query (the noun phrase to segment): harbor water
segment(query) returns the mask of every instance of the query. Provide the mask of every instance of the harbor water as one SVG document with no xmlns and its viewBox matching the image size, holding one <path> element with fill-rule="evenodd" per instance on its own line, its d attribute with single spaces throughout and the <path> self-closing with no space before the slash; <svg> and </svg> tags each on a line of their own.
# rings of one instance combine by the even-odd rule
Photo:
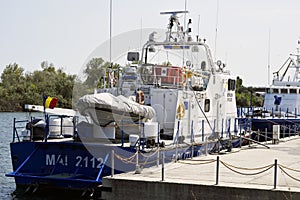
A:
<svg viewBox="0 0 300 200">
<path fill-rule="evenodd" d="M 0 168 L 0 199 L 13 199 L 12 195 L 10 195 L 14 192 L 15 188 L 14 179 L 12 178 L 6 177 L 5 174 L 12 171 L 12 166 L 11 162 L 9 145 L 12 140 L 12 130 L 13 118 L 16 117 L 25 117 L 26 113 L 9 113 L 1 112 L 0 115 Z"/>
</svg>

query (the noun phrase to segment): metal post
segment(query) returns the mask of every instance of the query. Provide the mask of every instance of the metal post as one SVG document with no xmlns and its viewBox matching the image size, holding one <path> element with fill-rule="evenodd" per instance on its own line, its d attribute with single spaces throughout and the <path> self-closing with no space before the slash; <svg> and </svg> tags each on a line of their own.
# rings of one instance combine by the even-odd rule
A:
<svg viewBox="0 0 300 200">
<path fill-rule="evenodd" d="M 157 168 L 159 166 L 159 162 L 160 156 L 159 157 L 160 152 L 158 148 L 157 157 L 157 164 L 156 162 Z"/>
<path fill-rule="evenodd" d="M 208 153 L 208 139 L 209 138 L 205 137 L 205 153 L 206 157 Z"/>
<path fill-rule="evenodd" d="M 229 118 L 228 121 L 228 128 L 227 129 L 228 133 L 227 133 L 230 139 L 231 135 L 231 118 Z"/>
<path fill-rule="evenodd" d="M 139 152 L 137 147 L 136 152 L 136 169 L 135 174 L 141 174 L 141 169 L 139 165 L 139 159 L 138 152 Z"/>
<path fill-rule="evenodd" d="M 63 116 L 60 116 L 61 121 L 60 132 L 60 136 L 64 135 L 63 134 Z"/>
<path fill-rule="evenodd" d="M 177 162 L 178 158 L 178 141 L 179 133 L 180 125 L 180 121 L 178 121 L 178 126 L 176 136 L 176 145 L 175 158 L 175 162 Z"/>
<path fill-rule="evenodd" d="M 218 185 L 219 181 L 219 156 L 217 156 L 217 160 L 216 169 L 216 185 Z"/>
<path fill-rule="evenodd" d="M 158 136 L 157 141 L 159 147 L 160 141 L 160 123 L 158 123 Z"/>
<path fill-rule="evenodd" d="M 260 141 L 260 130 L 258 128 L 257 134 L 258 132 L 258 136 L 257 141 Z"/>
<path fill-rule="evenodd" d="M 48 138 L 49 132 L 49 118 L 48 114 L 45 115 L 46 121 L 45 134 L 45 141 L 46 143 Z"/>
<path fill-rule="evenodd" d="M 265 143 L 267 143 L 267 128 L 265 128 Z"/>
<path fill-rule="evenodd" d="M 274 189 L 276 189 L 277 181 L 277 159 L 275 159 L 274 168 Z"/>
<path fill-rule="evenodd" d="M 191 159 L 193 159 L 194 153 L 194 144 L 192 142 L 192 150 L 191 155 Z"/>
<path fill-rule="evenodd" d="M 281 118 L 281 106 L 279 109 L 279 115 Z"/>
<path fill-rule="evenodd" d="M 194 142 L 194 138 L 193 125 L 193 121 L 192 119 L 191 126 L 191 137 L 190 142 L 193 143 Z"/>
<path fill-rule="evenodd" d="M 15 141 L 15 133 L 16 127 L 15 129 L 16 118 L 14 118 L 13 127 L 13 144 Z"/>
<path fill-rule="evenodd" d="M 234 132 L 236 136 L 238 132 L 237 125 L 237 120 L 239 119 L 235 118 L 234 125 Z"/>
<path fill-rule="evenodd" d="M 146 124 L 142 123 L 142 129 L 143 143 L 142 148 L 144 151 L 146 139 L 145 134 L 145 125 Z"/>
<path fill-rule="evenodd" d="M 164 169 L 165 157 L 165 153 L 166 152 L 162 151 L 162 181 L 164 181 Z"/>
<path fill-rule="evenodd" d="M 121 137 L 122 143 L 122 148 L 124 145 L 124 127 L 123 120 L 121 120 L 121 124 L 122 130 L 121 129 L 122 139 Z"/>
<path fill-rule="evenodd" d="M 193 121 L 192 119 L 191 130 L 191 141 L 192 147 L 191 152 L 192 150 L 191 155 L 191 159 L 193 159 L 194 149 L 194 136 L 193 125 Z"/>
<path fill-rule="evenodd" d="M 290 136 L 290 132 L 291 126 L 290 124 L 288 128 L 289 132 L 289 138 Z"/>
<path fill-rule="evenodd" d="M 222 125 L 221 136 L 223 139 L 223 131 L 224 123 L 224 119 L 222 117 Z"/>
<path fill-rule="evenodd" d="M 115 176 L 114 175 L 114 150 L 112 150 L 111 155 L 111 177 Z"/>
<path fill-rule="evenodd" d="M 204 120 L 202 120 L 202 141 L 204 141 Z"/>
</svg>

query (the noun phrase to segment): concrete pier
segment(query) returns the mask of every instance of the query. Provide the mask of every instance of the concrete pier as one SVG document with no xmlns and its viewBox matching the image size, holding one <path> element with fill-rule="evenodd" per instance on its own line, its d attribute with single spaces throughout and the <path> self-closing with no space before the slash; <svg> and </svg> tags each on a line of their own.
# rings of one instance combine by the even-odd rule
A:
<svg viewBox="0 0 300 200">
<path fill-rule="evenodd" d="M 300 199 L 300 136 L 282 139 L 279 144 L 268 144 L 270 149 L 257 145 L 245 146 L 240 149 L 235 149 L 231 152 L 224 152 L 220 154 L 204 156 L 165 164 L 164 169 L 164 181 L 162 181 L 162 166 L 143 169 L 141 174 L 136 174 L 133 172 L 103 178 L 103 184 L 104 188 L 111 188 L 111 192 L 102 192 L 102 199 L 175 199 L 240 199 Z M 217 155 L 219 158 L 219 175 L 217 178 Z"/>
</svg>

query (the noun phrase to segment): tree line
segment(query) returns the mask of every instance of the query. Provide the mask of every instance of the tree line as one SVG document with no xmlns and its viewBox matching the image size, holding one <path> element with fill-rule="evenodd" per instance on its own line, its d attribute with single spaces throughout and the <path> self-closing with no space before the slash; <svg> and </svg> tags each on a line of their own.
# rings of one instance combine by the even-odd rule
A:
<svg viewBox="0 0 300 200">
<path fill-rule="evenodd" d="M 24 104 L 43 105 L 43 94 L 49 96 L 59 98 L 57 107 L 68 108 L 72 108 L 79 98 L 85 94 L 89 93 L 93 93 L 94 88 L 105 87 L 109 86 L 111 84 L 107 81 L 108 74 L 115 76 L 115 78 L 118 78 L 118 74 L 119 65 L 106 62 L 101 58 L 92 58 L 86 65 L 83 71 L 83 78 L 73 74 L 68 74 L 61 68 L 56 69 L 54 65 L 45 60 L 41 64 L 41 69 L 26 73 L 23 67 L 16 63 L 8 64 L 3 71 L 1 75 L 0 90 L 0 111 L 15 111 L 23 111 Z M 236 92 L 237 106 L 245 107 L 250 105 L 251 93 L 254 94 L 251 87 L 244 87 L 242 84 L 242 80 L 238 77 L 236 85 L 237 87 Z M 252 106 L 261 106 L 262 97 L 254 95 L 252 95 Z"/>
<path fill-rule="evenodd" d="M 56 69 L 56 68 L 52 63 L 48 63 L 48 61 L 43 61 L 41 64 L 41 69 L 30 72 L 25 72 L 25 69 L 17 63 L 8 64 L 3 71 L 1 75 L 0 90 L 0 111 L 10 112 L 15 111 L 13 112 L 24 111 L 24 104 L 43 105 L 43 95 L 59 98 L 57 107 L 68 108 L 72 108 L 74 104 L 80 96 L 92 92 L 95 87 L 100 86 L 100 77 L 104 77 L 103 70 L 110 67 L 109 63 L 100 58 L 93 58 L 86 66 L 83 73 L 83 82 L 78 75 L 68 74 L 61 68 Z M 72 98 L 76 96 L 77 99 Z"/>
</svg>

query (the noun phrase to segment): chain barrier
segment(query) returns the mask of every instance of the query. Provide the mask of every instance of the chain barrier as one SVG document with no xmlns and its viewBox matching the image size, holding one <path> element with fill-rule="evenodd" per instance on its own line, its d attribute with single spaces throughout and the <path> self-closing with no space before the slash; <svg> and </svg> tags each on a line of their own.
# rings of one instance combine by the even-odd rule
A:
<svg viewBox="0 0 300 200">
<path fill-rule="evenodd" d="M 275 164 L 271 164 L 267 166 L 263 167 L 260 168 L 265 170 L 263 170 L 255 173 L 246 173 L 240 172 L 234 169 L 232 168 L 234 167 L 230 167 L 233 165 L 228 165 L 228 164 L 220 160 L 221 164 L 222 164 L 227 168 L 232 171 L 241 175 L 257 175 L 265 172 L 272 168 L 274 165 Z M 248 168 L 244 168 L 244 170 L 257 170 L 258 168 L 257 169 L 255 168 L 252 169 Z M 233 168 L 240 169 L 242 168 L 235 167 Z"/>
<path fill-rule="evenodd" d="M 216 161 L 215 159 L 209 159 L 207 160 L 189 160 L 188 162 L 186 161 L 182 161 L 184 160 L 180 161 L 182 160 L 176 161 L 183 164 L 192 165 L 201 165 L 208 164 L 212 163 Z M 199 161 L 202 163 L 192 163 L 189 161 Z"/>
<path fill-rule="evenodd" d="M 138 152 L 135 153 L 131 156 L 129 158 L 125 158 L 115 153 L 114 156 L 123 162 L 127 164 L 133 164 L 137 163 L 132 161 L 135 159 L 135 158 Z"/>
<path fill-rule="evenodd" d="M 147 158 L 149 158 L 153 156 L 158 153 L 160 149 L 158 147 L 156 151 L 155 149 L 155 153 L 154 151 L 151 155 L 147 155 L 141 152 L 139 154 L 144 157 Z"/>
<path fill-rule="evenodd" d="M 232 165 L 228 163 L 223 162 L 225 161 L 219 161 L 222 162 L 228 166 L 236 169 L 245 170 L 261 170 L 267 168 L 275 166 L 273 165 L 275 164 L 271 164 L 266 166 L 254 168 L 249 168 L 239 167 Z"/>
<path fill-rule="evenodd" d="M 293 169 L 286 166 L 282 165 L 279 164 L 280 167 L 290 170 L 296 172 L 300 172 L 300 170 Z"/>
<path fill-rule="evenodd" d="M 296 170 L 285 166 L 278 164 L 280 165 L 278 165 L 282 172 L 284 173 L 289 177 L 296 181 L 300 182 L 300 179 L 298 179 L 294 177 L 290 174 L 285 171 L 284 169 L 286 169 L 296 172 L 300 172 L 300 170 Z"/>
</svg>

